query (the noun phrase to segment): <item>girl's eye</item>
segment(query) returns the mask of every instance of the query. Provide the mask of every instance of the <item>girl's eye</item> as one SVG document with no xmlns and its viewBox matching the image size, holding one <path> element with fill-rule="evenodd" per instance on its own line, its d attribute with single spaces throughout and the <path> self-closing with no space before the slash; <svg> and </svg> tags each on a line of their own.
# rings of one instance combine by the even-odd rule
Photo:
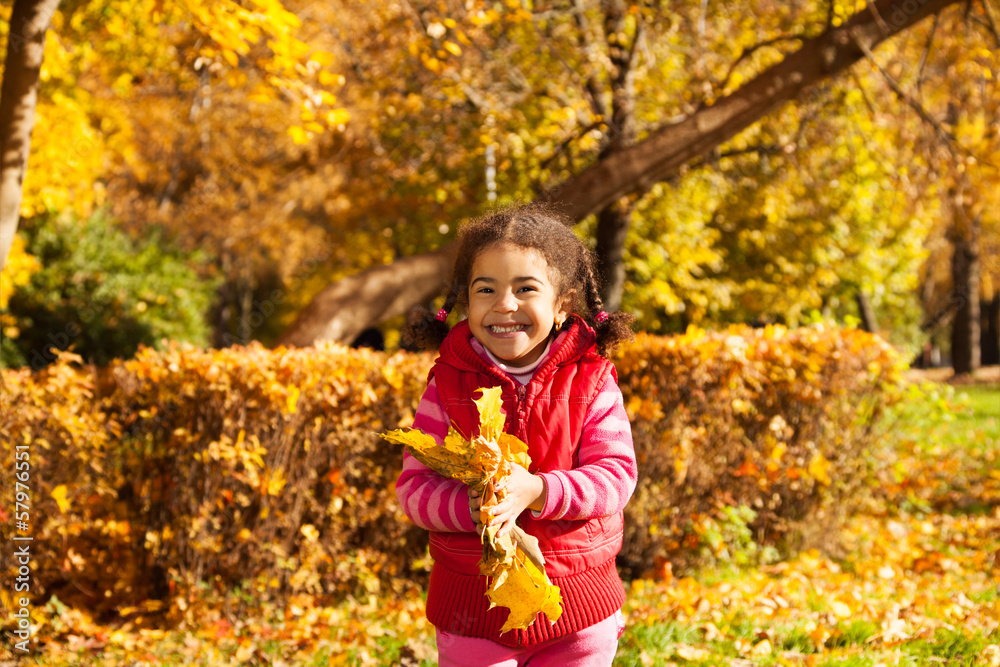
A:
<svg viewBox="0 0 1000 667">
<path fill-rule="evenodd" d="M 493 292 L 492 288 L 487 287 L 483 287 L 479 289 L 478 288 L 477 293 L 479 293 L 488 294 Z"/>
<path fill-rule="evenodd" d="M 525 287 L 521 287 L 518 291 L 535 291 L 535 288 L 530 286 L 523 286 Z"/>
</svg>

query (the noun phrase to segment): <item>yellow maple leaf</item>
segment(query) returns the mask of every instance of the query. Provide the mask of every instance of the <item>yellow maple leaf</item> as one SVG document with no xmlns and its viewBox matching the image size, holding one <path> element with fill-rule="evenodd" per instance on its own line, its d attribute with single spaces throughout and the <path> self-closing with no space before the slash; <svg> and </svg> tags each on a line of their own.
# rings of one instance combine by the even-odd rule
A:
<svg viewBox="0 0 1000 667">
<path fill-rule="evenodd" d="M 480 435 L 488 441 L 497 442 L 503 433 L 505 418 L 503 413 L 500 386 L 486 389 L 482 389 L 482 397 L 474 400 L 480 415 Z"/>
<path fill-rule="evenodd" d="M 50 495 L 56 500 L 61 512 L 65 514 L 68 510 L 70 506 L 70 502 L 67 497 L 68 488 L 64 483 L 54 488 Z"/>
<path fill-rule="evenodd" d="M 435 471 L 447 477 L 459 480 L 480 492 L 483 518 L 488 520 L 489 512 L 507 495 L 502 482 L 511 474 L 513 462 L 528 469 L 530 462 L 527 444 L 502 430 L 505 422 L 500 387 L 482 389 L 482 396 L 474 401 L 479 411 L 480 421 L 479 434 L 467 439 L 452 428 L 442 443 L 416 429 L 400 429 L 381 434 L 384 439 L 406 446 L 410 454 Z M 492 607 L 499 606 L 510 608 L 510 614 L 500 633 L 529 627 L 541 611 L 553 624 L 562 613 L 560 589 L 551 583 L 544 570 L 544 560 L 536 538 L 526 533 L 518 526 L 502 537 L 497 536 L 500 526 L 488 526 L 483 534 L 484 550 L 479 565 L 481 574 L 490 578 L 487 594 Z"/>
<path fill-rule="evenodd" d="M 527 451 L 527 445 L 517 438 L 507 433 L 502 433 L 498 439 L 498 445 L 504 459 L 517 463 L 526 469 L 530 463 L 530 457 Z"/>
<path fill-rule="evenodd" d="M 555 623 L 562 614 L 560 589 L 550 582 L 544 570 L 529 559 L 515 557 L 510 565 L 503 563 L 501 567 L 496 567 L 488 562 L 480 564 L 481 571 L 497 572 L 486 576 L 491 576 L 491 582 L 486 594 L 491 603 L 490 608 L 500 606 L 510 608 L 510 613 L 505 623 L 500 630 L 501 634 L 513 629 L 525 629 L 533 623 L 538 613 L 544 613 L 551 623 Z"/>
<path fill-rule="evenodd" d="M 483 480 L 482 471 L 473 464 L 474 451 L 466 440 L 454 430 L 450 431 L 443 444 L 439 445 L 433 437 L 417 429 L 399 429 L 382 434 L 383 439 L 406 446 L 409 453 L 422 463 L 441 474 L 473 486 L 481 484 Z"/>
</svg>

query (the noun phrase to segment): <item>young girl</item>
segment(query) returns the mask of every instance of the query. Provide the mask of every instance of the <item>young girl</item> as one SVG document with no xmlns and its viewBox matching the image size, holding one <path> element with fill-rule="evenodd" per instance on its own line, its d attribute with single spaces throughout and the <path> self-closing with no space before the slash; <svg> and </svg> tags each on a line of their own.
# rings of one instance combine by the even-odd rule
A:
<svg viewBox="0 0 1000 667">
<path fill-rule="evenodd" d="M 412 425 L 442 441 L 452 423 L 463 434 L 477 433 L 478 413 L 474 402 L 480 388 L 501 386 L 506 430 L 529 444 L 530 470 L 516 465 L 507 482 L 507 497 L 494 508 L 491 521 L 504 535 L 516 523 L 538 538 L 550 580 L 561 589 L 563 613 L 554 625 L 541 613 L 529 628 L 500 633 L 509 611 L 501 607 L 489 609 L 485 577 L 479 574 L 482 524 L 478 524 L 481 500 L 463 483 L 443 477 L 406 454 L 396 493 L 405 511 L 416 524 L 430 531 L 430 551 L 435 560 L 429 582 L 427 617 L 435 627 L 441 666 L 611 665 L 624 624 L 621 609 L 625 592 L 614 563 L 622 542 L 622 511 L 635 487 L 637 470 L 630 428 L 613 364 L 606 357 L 618 342 L 631 336 L 629 314 L 602 312 L 591 255 L 557 214 L 537 205 L 497 212 L 462 228 L 452 282 L 444 307 L 436 314 L 418 312 L 402 332 L 405 347 L 440 350 Z M 467 318 L 448 330 L 445 320 L 456 303 L 465 308 Z"/>
</svg>

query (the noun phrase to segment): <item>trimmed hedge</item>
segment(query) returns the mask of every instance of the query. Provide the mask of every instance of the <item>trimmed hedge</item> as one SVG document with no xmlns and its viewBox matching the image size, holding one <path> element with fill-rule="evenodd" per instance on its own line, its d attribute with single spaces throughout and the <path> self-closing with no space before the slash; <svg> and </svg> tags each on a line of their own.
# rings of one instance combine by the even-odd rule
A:
<svg viewBox="0 0 1000 667">
<path fill-rule="evenodd" d="M 271 351 L 255 345 L 208 351 L 175 345 L 162 352 L 142 348 L 136 358 L 100 368 L 82 366 L 71 353 L 41 372 L 3 370 L 5 405 L 0 421 L 4 470 L 14 470 L 14 445 L 27 445 L 31 466 L 31 525 L 35 600 L 53 594 L 96 610 L 163 601 L 181 613 L 209 589 L 222 592 L 244 585 L 250 598 L 280 600 L 299 593 L 338 596 L 425 581 L 427 534 L 406 520 L 393 491 L 402 461 L 402 450 L 376 437 L 377 432 L 410 424 L 434 355 L 387 354 L 332 345 Z M 888 344 L 858 330 L 741 328 L 715 333 L 693 330 L 672 339 L 642 335 L 619 352 L 616 362 L 634 433 L 640 473 L 638 489 L 626 512 L 626 538 L 619 564 L 625 576 L 644 575 L 701 558 L 734 558 L 764 544 L 790 548 L 833 530 L 866 480 L 879 412 L 891 400 L 901 366 Z M 14 507 L 14 485 L 3 485 L 0 512 Z M 1 516 L 5 541 L 15 523 Z"/>
<path fill-rule="evenodd" d="M 894 350 L 883 340 L 861 331 L 814 327 L 792 330 L 772 325 L 758 330 L 739 326 L 715 334 L 695 329 L 676 337 L 638 336 L 615 360 L 632 425 L 640 471 L 638 487 L 626 512 L 626 536 L 619 562 L 624 574 L 637 576 L 660 570 L 666 562 L 683 566 L 703 557 L 740 561 L 764 556 L 754 552 L 766 545 L 787 552 L 807 547 L 835 548 L 837 530 L 858 501 L 880 458 L 872 455 L 879 441 L 878 419 L 897 394 L 903 366 Z"/>
</svg>

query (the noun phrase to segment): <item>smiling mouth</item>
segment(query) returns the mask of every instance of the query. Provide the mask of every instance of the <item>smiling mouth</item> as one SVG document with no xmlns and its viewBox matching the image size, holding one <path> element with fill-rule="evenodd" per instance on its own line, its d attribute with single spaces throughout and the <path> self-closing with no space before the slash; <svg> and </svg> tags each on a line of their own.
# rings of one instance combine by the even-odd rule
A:
<svg viewBox="0 0 1000 667">
<path fill-rule="evenodd" d="M 512 333 L 523 330 L 527 326 L 522 324 L 520 325 L 516 325 L 505 327 L 498 326 L 494 325 L 488 326 L 489 330 L 493 333 L 499 334 Z"/>
</svg>

